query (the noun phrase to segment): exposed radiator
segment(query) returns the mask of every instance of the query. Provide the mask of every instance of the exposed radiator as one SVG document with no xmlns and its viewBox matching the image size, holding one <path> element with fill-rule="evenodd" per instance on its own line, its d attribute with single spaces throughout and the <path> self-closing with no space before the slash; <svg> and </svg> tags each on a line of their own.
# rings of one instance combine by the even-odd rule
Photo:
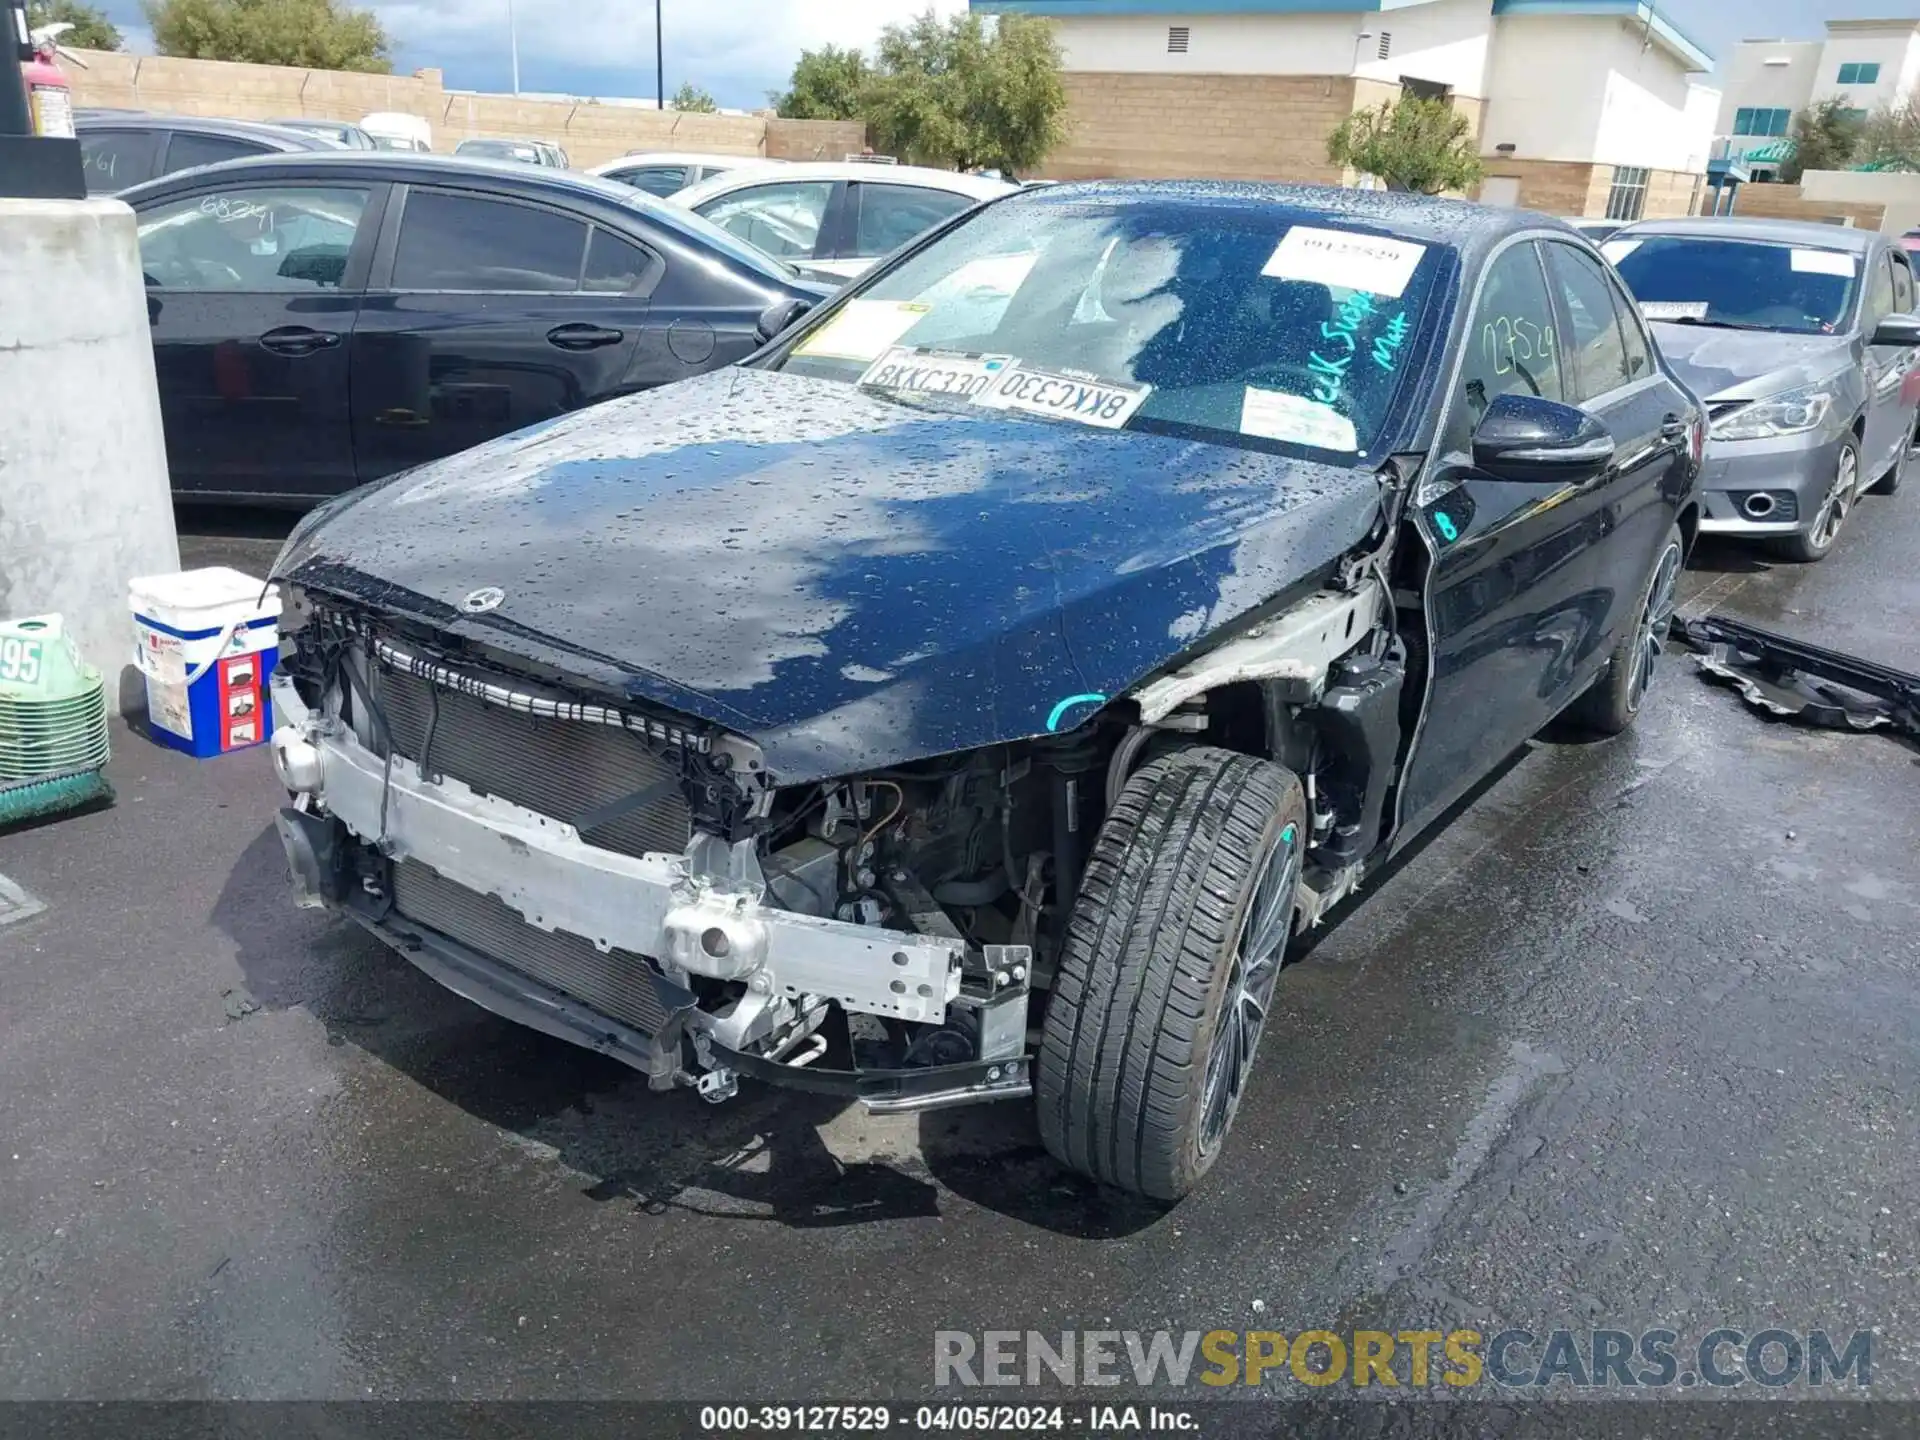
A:
<svg viewBox="0 0 1920 1440">
<path fill-rule="evenodd" d="M 403 859 L 393 867 L 394 908 L 402 915 L 496 961 L 578 999 L 596 1011 L 652 1036 L 666 1024 L 667 1015 L 650 980 L 651 968 L 642 958 L 625 951 L 600 952 L 585 938 L 533 927 L 496 897 L 482 895 L 447 879 L 423 862 Z"/>
<path fill-rule="evenodd" d="M 570 824 L 594 809 L 658 787 L 660 793 L 646 804 L 581 834 L 588 844 L 634 857 L 652 851 L 683 852 L 691 836 L 691 815 L 677 782 L 681 771 L 674 755 L 652 752 L 637 735 L 611 726 L 520 713 L 378 663 L 372 665 L 375 695 L 399 755 L 420 763 L 431 725 L 432 739 L 427 771 L 452 777 L 476 790 Z"/>
</svg>

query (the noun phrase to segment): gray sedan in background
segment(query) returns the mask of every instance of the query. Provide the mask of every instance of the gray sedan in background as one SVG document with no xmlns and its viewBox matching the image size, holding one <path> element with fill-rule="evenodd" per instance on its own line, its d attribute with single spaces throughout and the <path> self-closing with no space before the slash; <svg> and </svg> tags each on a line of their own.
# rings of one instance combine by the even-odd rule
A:
<svg viewBox="0 0 1920 1440">
<path fill-rule="evenodd" d="M 1869 489 L 1897 490 L 1915 429 L 1920 332 L 1914 272 L 1908 255 L 1883 235 L 1820 224 L 1711 218 L 1640 223 L 1622 229 L 1601 246 L 1636 298 L 1664 354 L 1681 378 L 1706 402 L 1711 428 L 1702 478 L 1702 531 L 1761 537 L 1787 558 L 1816 562 L 1830 551 L 1855 500 Z"/>
</svg>

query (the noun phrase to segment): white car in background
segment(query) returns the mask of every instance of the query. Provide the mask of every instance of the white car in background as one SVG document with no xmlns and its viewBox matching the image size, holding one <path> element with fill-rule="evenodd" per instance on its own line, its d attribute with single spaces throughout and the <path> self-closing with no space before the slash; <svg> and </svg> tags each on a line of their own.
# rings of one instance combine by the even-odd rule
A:
<svg viewBox="0 0 1920 1440">
<path fill-rule="evenodd" d="M 665 198 L 702 181 L 724 174 L 780 166 L 783 162 L 756 156 L 689 152 L 632 152 L 621 157 L 589 168 L 589 173 L 627 184 L 657 197 Z"/>
<path fill-rule="evenodd" d="M 803 162 L 784 164 L 775 171 L 738 172 L 697 183 L 668 197 L 813 278 L 842 281 L 858 276 L 874 262 L 944 220 L 983 201 L 1016 191 L 1019 187 L 997 179 L 921 167 L 864 163 Z"/>
</svg>

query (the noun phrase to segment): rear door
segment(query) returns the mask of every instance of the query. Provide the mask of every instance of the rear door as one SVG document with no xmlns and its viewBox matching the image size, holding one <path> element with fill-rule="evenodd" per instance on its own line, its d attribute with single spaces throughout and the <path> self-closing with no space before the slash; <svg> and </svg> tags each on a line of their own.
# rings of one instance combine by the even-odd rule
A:
<svg viewBox="0 0 1920 1440">
<path fill-rule="evenodd" d="M 457 451 L 623 392 L 662 266 L 656 255 L 578 214 L 545 203 L 448 187 L 415 185 L 394 199 L 375 262 L 374 280 L 353 338 L 351 372 L 354 448 L 359 477 L 367 481 Z"/>
<path fill-rule="evenodd" d="M 142 208 L 137 218 L 172 487 L 185 495 L 310 497 L 334 493 L 355 483 L 348 404 L 349 346 L 387 186 L 378 183 L 263 181 L 208 185 Z"/>
<path fill-rule="evenodd" d="M 1562 378 L 1567 400 L 1599 418 L 1615 442 L 1614 464 L 1567 499 L 1590 517 L 1591 541 L 1586 550 L 1596 625 L 1581 659 L 1582 673 L 1605 657 L 1621 627 L 1636 622 L 1645 580 L 1667 534 L 1687 483 L 1689 403 L 1658 367 L 1636 308 L 1596 257 L 1571 243 L 1543 242 L 1550 282 L 1561 316 Z"/>
</svg>

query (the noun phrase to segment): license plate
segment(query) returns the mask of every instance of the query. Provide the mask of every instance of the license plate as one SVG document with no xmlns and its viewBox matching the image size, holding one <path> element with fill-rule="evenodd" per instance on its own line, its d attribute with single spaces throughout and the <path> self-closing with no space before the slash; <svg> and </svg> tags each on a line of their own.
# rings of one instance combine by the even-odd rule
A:
<svg viewBox="0 0 1920 1440">
<path fill-rule="evenodd" d="M 861 375 L 860 385 L 905 393 L 949 396 L 968 401 L 978 400 L 988 391 L 1011 364 L 1011 357 L 916 351 L 911 347 L 895 346 L 884 353 Z"/>
<path fill-rule="evenodd" d="M 1018 366 L 1007 370 L 992 391 L 979 402 L 994 408 L 1009 409 L 1107 428 L 1120 428 L 1139 408 L 1153 387 L 1113 382 Z"/>
</svg>

